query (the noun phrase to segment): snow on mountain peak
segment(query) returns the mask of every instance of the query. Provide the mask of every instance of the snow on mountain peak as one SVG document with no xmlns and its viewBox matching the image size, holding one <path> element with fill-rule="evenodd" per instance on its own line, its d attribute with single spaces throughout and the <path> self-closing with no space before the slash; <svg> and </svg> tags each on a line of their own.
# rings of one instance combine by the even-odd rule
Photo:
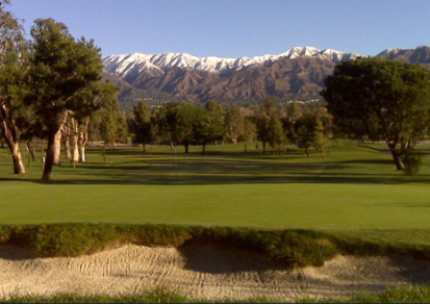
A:
<svg viewBox="0 0 430 304">
<path fill-rule="evenodd" d="M 128 75 L 142 72 L 146 70 L 153 70 L 163 73 L 168 69 L 177 68 L 206 71 L 209 72 L 221 72 L 231 70 L 239 70 L 249 66 L 264 64 L 269 61 L 274 61 L 283 58 L 292 59 L 300 57 L 323 57 L 338 62 L 358 57 L 355 53 L 348 54 L 330 49 L 321 50 L 313 47 L 305 46 L 307 47 L 295 47 L 279 55 L 266 55 L 250 57 L 232 58 L 222 58 L 213 56 L 203 57 L 198 57 L 185 53 L 145 54 L 137 53 L 118 55 L 113 55 L 103 58 L 103 63 L 107 71 L 113 74 L 123 77 Z"/>
</svg>

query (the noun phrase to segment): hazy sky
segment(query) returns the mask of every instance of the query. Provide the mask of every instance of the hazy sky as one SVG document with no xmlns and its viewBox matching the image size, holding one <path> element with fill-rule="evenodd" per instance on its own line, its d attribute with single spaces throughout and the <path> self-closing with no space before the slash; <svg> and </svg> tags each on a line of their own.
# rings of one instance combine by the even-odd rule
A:
<svg viewBox="0 0 430 304">
<path fill-rule="evenodd" d="M 362 55 L 374 55 L 387 48 L 411 48 L 423 45 L 430 45 L 430 0 L 424 0 L 219 0 L 215 1 L 211 0 L 12 0 L 12 5 L 7 8 L 19 18 L 24 19 L 28 34 L 34 19 L 50 17 L 67 25 L 71 33 L 77 37 L 83 36 L 95 39 L 96 45 L 102 48 L 103 56 L 137 52 L 151 54 L 173 52 L 183 52 L 198 56 L 239 57 L 281 53 L 295 46 L 311 46 L 321 49 L 329 48 L 346 52 L 355 52 Z"/>
</svg>

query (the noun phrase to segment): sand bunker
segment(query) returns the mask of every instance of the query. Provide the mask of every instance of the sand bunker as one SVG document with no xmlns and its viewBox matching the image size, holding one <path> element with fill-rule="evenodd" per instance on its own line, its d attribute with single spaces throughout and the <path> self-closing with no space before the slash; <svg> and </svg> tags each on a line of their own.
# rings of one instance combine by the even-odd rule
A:
<svg viewBox="0 0 430 304">
<path fill-rule="evenodd" d="M 221 249 L 213 246 L 191 245 L 179 249 L 128 245 L 121 248 L 76 258 L 33 258 L 27 251 L 11 246 L 0 247 L 0 298 L 7 298 L 13 295 L 25 296 L 30 295 L 47 296 L 60 293 L 97 294 L 118 295 L 139 292 L 163 286 L 193 298 L 224 299 L 222 298 L 243 299 L 255 296 L 263 296 L 288 301 L 307 296 L 316 297 L 332 297 L 345 296 L 355 293 L 381 291 L 388 288 L 413 283 L 427 283 L 430 279 L 430 262 L 405 258 L 339 256 L 328 262 L 322 267 L 310 267 L 294 270 L 285 269 L 258 256 L 243 252 Z"/>
</svg>

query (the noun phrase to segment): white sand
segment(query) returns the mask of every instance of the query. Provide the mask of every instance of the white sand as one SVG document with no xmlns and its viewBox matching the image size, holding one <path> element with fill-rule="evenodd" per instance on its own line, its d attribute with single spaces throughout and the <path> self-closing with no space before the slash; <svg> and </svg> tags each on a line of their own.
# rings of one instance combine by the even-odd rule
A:
<svg viewBox="0 0 430 304">
<path fill-rule="evenodd" d="M 212 246 L 193 245 L 181 249 L 128 245 L 120 248 L 77 258 L 34 258 L 25 250 L 10 246 L 0 247 L 0 298 L 7 298 L 13 295 L 23 296 L 30 295 L 38 295 L 47 296 L 59 293 L 98 294 L 119 295 L 145 291 L 161 286 L 178 291 L 191 298 L 221 299 L 225 298 L 244 299 L 255 296 L 263 296 L 292 302 L 299 297 L 331 297 L 346 296 L 354 293 L 380 291 L 393 287 L 414 283 L 424 283 L 430 281 L 430 262 L 405 258 L 339 256 L 328 262 L 322 267 L 309 267 L 289 271 L 259 256 L 244 252 L 222 249 Z"/>
</svg>

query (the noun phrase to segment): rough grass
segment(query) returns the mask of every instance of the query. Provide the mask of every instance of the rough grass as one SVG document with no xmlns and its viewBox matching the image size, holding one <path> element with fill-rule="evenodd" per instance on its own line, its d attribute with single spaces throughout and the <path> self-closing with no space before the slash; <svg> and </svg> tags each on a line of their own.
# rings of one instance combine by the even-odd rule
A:
<svg viewBox="0 0 430 304">
<path fill-rule="evenodd" d="M 321 266 L 326 261 L 338 254 L 407 256 L 418 258 L 430 258 L 430 244 L 421 244 L 410 242 L 400 243 L 390 238 L 374 240 L 357 235 L 324 231 L 302 230 L 263 230 L 250 228 L 213 227 L 191 226 L 157 225 L 95 224 L 52 224 L 49 225 L 0 226 L 0 236 L 1 244 L 10 244 L 27 248 L 36 256 L 46 257 L 57 256 L 75 256 L 94 253 L 107 248 L 117 247 L 123 244 L 130 243 L 151 246 L 173 246 L 179 248 L 193 243 L 210 244 L 222 247 L 246 250 L 258 253 L 286 267 L 302 267 L 310 265 Z"/>
<path fill-rule="evenodd" d="M 80 296 L 71 294 L 65 295 L 65 294 L 52 297 L 36 297 L 32 296 L 24 297 L 15 297 L 5 300 L 0 300 L 1 303 L 284 303 L 275 299 L 271 299 L 264 297 L 260 297 L 238 300 L 224 299 L 220 301 L 212 301 L 204 299 L 191 299 L 178 292 L 159 288 L 155 289 L 141 294 L 126 296 L 114 297 L 98 295 L 88 296 Z M 296 299 L 296 303 L 430 303 L 430 286 L 407 286 L 409 287 L 392 289 L 387 291 L 373 294 L 363 294 L 346 298 L 339 299 L 327 298 L 323 299 L 310 298 Z"/>
</svg>

